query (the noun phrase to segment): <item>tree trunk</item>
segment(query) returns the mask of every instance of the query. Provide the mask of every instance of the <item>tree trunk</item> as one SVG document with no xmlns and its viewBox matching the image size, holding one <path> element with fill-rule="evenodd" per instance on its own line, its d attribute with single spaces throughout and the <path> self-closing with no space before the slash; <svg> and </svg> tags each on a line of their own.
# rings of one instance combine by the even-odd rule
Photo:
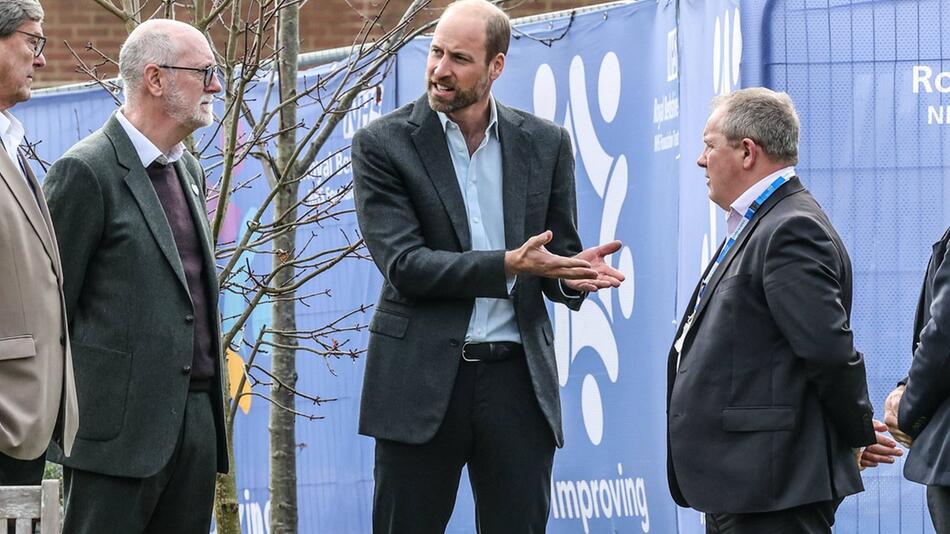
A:
<svg viewBox="0 0 950 534">
<path fill-rule="evenodd" d="M 295 398 L 293 390 L 296 386 L 295 350 L 275 346 L 272 353 L 272 371 L 276 379 L 272 392 L 273 403 L 270 408 L 270 530 L 271 534 L 297 534 L 296 456 L 295 414 L 288 410 L 294 408 Z M 280 134 L 277 140 L 277 168 L 287 170 L 288 176 L 278 176 L 280 190 L 275 202 L 275 221 L 293 222 L 297 219 L 295 206 L 298 192 L 296 165 L 287 166 L 296 148 L 296 106 L 285 106 L 280 113 Z M 282 9 L 279 16 L 279 28 L 278 32 L 280 101 L 286 101 L 296 94 L 299 41 L 299 4 L 294 3 Z M 277 274 L 274 285 L 279 288 L 291 283 L 295 268 L 283 265 L 287 261 L 292 261 L 295 255 L 296 230 L 291 230 L 277 237 L 273 242 L 274 252 L 273 267 Z M 292 332 L 296 330 L 295 305 L 295 293 L 287 293 L 274 303 L 272 326 L 276 332 Z M 276 333 L 273 338 L 276 344 L 286 347 L 296 345 L 296 339 Z M 287 386 L 282 388 L 278 380 Z"/>
<path fill-rule="evenodd" d="M 237 493 L 237 467 L 235 459 L 233 438 L 234 420 L 237 415 L 237 406 L 232 406 L 230 395 L 226 395 L 227 402 L 226 425 L 229 461 L 229 473 L 217 475 L 214 508 L 217 534 L 242 534 Z M 226 70 L 225 81 L 228 85 L 225 89 L 225 109 L 231 109 L 235 106 L 234 81 L 234 43 L 240 27 L 240 8 L 243 2 L 235 1 L 232 5 L 231 18 L 228 29 L 229 35 L 224 66 Z M 225 134 L 225 139 L 231 139 L 237 129 L 239 117 L 237 113 L 230 113 L 222 117 Z M 222 190 L 217 203 L 215 218 L 223 219 L 223 214 L 216 213 L 227 208 L 229 191 Z M 225 157 L 234 152 L 233 144 L 223 143 L 222 152 Z M 225 379 L 226 391 L 230 392 L 230 378 L 228 369 L 222 369 Z M 219 228 L 216 227 L 212 237 L 217 245 Z M 203 9 L 196 9 L 196 17 L 203 15 Z M 229 348 L 222 345 L 221 350 L 226 352 Z"/>
</svg>

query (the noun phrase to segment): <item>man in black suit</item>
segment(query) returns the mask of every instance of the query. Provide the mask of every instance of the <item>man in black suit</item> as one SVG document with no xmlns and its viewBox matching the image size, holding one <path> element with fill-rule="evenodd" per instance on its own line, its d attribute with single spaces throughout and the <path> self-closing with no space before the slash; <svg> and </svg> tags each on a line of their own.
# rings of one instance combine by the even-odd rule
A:
<svg viewBox="0 0 950 534">
<path fill-rule="evenodd" d="M 544 533 L 548 515 L 554 449 L 563 443 L 553 336 L 542 295 L 577 310 L 587 291 L 619 285 L 624 276 L 602 260 L 621 246 L 618 241 L 583 251 L 576 231 L 574 169 L 570 138 L 563 128 L 496 102 L 489 89 L 502 72 L 511 31 L 506 14 L 485 0 L 463 0 L 450 5 L 439 21 L 431 45 L 426 73 L 427 94 L 360 130 L 353 139 L 353 166 L 357 215 L 367 245 L 385 280 L 371 325 L 360 415 L 360 433 L 376 438 L 374 533 L 443 533 L 453 508 L 462 467 L 467 463 L 476 503 L 477 522 L 481 533 Z"/>
<path fill-rule="evenodd" d="M 145 533 L 207 534 L 210 528 L 216 472 L 227 472 L 228 461 L 224 423 L 223 371 L 217 303 L 218 290 L 211 234 L 206 213 L 204 174 L 196 158 L 185 149 L 181 141 L 196 129 L 211 124 L 213 95 L 221 90 L 212 51 L 204 35 L 187 24 L 171 20 L 149 20 L 135 28 L 120 50 L 119 69 L 124 82 L 125 104 L 98 130 L 78 143 L 50 168 L 44 184 L 62 258 L 65 296 L 80 406 L 80 426 L 70 458 L 53 446 L 50 457 L 65 466 L 65 531 L 72 534 Z"/>
<path fill-rule="evenodd" d="M 949 229 L 933 247 L 933 253 L 927 268 L 915 318 L 913 350 L 913 360 L 908 374 L 889 395 L 885 403 L 885 420 L 894 438 L 911 449 L 904 467 L 904 476 L 909 480 L 927 485 L 928 508 L 937 534 L 950 534 L 950 260 L 947 256 L 950 233 Z"/>
<path fill-rule="evenodd" d="M 707 533 L 757 534 L 767 532 L 830 533 L 837 505 L 844 496 L 863 490 L 858 464 L 873 465 L 897 453 L 889 439 L 875 435 L 862 355 L 854 349 L 849 320 L 851 304 L 851 265 L 846 250 L 825 213 L 795 175 L 793 164 L 797 163 L 799 121 L 789 95 L 760 88 L 742 90 L 717 98 L 703 134 L 705 149 L 696 163 L 706 171 L 710 199 L 728 213 L 728 235 L 694 291 L 669 354 L 668 381 L 668 473 L 671 492 L 677 504 L 706 512 Z M 863 447 L 881 441 L 862 454 Z"/>
</svg>

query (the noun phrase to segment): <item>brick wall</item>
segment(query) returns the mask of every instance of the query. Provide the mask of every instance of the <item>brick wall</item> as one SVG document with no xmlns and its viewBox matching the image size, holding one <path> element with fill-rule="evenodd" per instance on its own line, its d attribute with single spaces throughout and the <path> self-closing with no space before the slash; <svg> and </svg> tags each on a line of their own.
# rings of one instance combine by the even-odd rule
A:
<svg viewBox="0 0 950 534">
<path fill-rule="evenodd" d="M 111 58 L 117 60 L 119 46 L 126 34 L 126 29 L 119 19 L 91 0 L 40 0 L 46 13 L 44 31 L 49 40 L 44 54 L 48 62 L 47 67 L 38 73 L 35 88 L 88 80 L 86 75 L 76 72 L 77 61 L 64 43 L 68 43 L 90 67 L 102 61 L 101 56 L 85 49 L 88 42 Z M 364 17 L 373 16 L 385 2 L 378 0 L 309 0 L 301 9 L 300 33 L 301 37 L 301 51 L 305 52 L 349 45 L 364 24 Z M 585 6 L 600 3 L 605 0 L 525 0 L 511 11 L 512 18 Z M 392 0 L 379 23 L 384 29 L 393 28 L 411 0 Z M 442 10 L 449 0 L 433 0 L 421 15 L 422 20 L 433 20 Z M 149 15 L 163 4 L 158 0 L 144 0 L 143 14 Z M 225 43 L 223 31 L 213 31 L 212 36 L 217 45 L 223 49 Z M 178 7 L 175 14 L 180 20 L 191 20 L 191 11 Z M 98 67 L 99 71 L 109 76 L 115 76 L 116 67 L 106 64 Z"/>
</svg>

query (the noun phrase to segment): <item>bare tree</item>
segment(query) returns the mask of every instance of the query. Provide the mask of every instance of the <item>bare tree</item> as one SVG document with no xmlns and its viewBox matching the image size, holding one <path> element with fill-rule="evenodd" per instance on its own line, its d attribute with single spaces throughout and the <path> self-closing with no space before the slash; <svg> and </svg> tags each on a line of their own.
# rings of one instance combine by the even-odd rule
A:
<svg viewBox="0 0 950 534">
<path fill-rule="evenodd" d="M 344 201 L 352 187 L 348 182 L 330 194 L 317 194 L 336 178 L 343 167 L 325 174 L 318 171 L 333 154 L 325 155 L 325 144 L 345 114 L 371 102 L 393 66 L 395 54 L 406 42 L 432 25 L 413 23 L 430 0 L 413 0 L 394 26 L 385 28 L 381 22 L 390 2 L 386 0 L 364 22 L 347 57 L 301 85 L 298 70 L 300 0 L 192 0 L 186 4 L 165 0 L 146 14 L 144 0 L 94 0 L 123 21 L 128 31 L 151 17 L 174 17 L 176 7 L 192 12 L 192 24 L 207 35 L 222 31 L 227 37 L 224 49 L 214 50 L 223 75 L 223 111 L 217 118 L 213 137 L 187 140 L 190 149 L 201 159 L 207 175 L 220 177 L 207 191 L 222 293 L 239 296 L 245 304 L 235 317 L 226 317 L 221 343 L 232 363 L 246 354 L 237 384 L 229 384 L 230 397 L 226 417 L 231 471 L 219 476 L 214 508 L 219 533 L 240 534 L 233 439 L 234 421 L 241 401 L 253 397 L 270 402 L 271 532 L 292 534 L 297 530 L 295 418 L 319 418 L 309 410 L 297 410 L 297 398 L 312 407 L 331 400 L 297 389 L 296 358 L 301 354 L 325 359 L 356 358 L 363 351 L 348 344 L 348 336 L 364 327 L 354 320 L 368 308 L 363 304 L 316 328 L 298 328 L 296 307 L 330 295 L 329 289 L 313 290 L 321 275 L 347 260 L 367 257 L 359 235 L 343 235 L 339 245 L 321 249 L 312 245 L 326 222 L 353 216 L 352 207 Z M 265 197 L 235 240 L 222 243 L 221 234 L 229 201 L 234 192 L 253 187 L 263 188 Z M 86 49 L 102 56 L 102 61 L 89 66 L 74 51 L 80 70 L 115 95 L 115 83 L 101 78 L 97 67 L 113 61 L 89 43 Z M 271 305 L 272 321 L 249 336 L 244 333 L 255 308 Z M 250 157 L 260 162 L 263 172 L 254 176 L 242 176 L 235 170 Z M 298 120 L 297 109 L 305 105 L 319 105 L 317 117 L 309 123 Z M 246 258 L 249 253 L 270 255 L 269 268 L 257 270 Z M 247 96 L 251 90 L 263 88 L 263 101 L 249 102 Z M 270 370 L 255 362 L 260 354 L 271 354 Z"/>
</svg>

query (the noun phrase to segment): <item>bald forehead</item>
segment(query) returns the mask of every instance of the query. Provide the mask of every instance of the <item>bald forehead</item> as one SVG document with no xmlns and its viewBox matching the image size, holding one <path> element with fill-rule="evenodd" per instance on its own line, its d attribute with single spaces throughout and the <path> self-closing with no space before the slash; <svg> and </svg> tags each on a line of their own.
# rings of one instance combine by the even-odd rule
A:
<svg viewBox="0 0 950 534">
<path fill-rule="evenodd" d="M 460 8 L 444 14 L 437 25 L 433 37 L 433 43 L 441 48 L 451 51 L 463 52 L 477 59 L 484 60 L 486 40 L 486 22 L 484 18 L 476 13 L 471 13 L 465 8 Z"/>
<path fill-rule="evenodd" d="M 477 18 L 484 20 L 493 15 L 499 15 L 504 16 L 504 14 L 496 5 L 484 0 L 459 0 L 449 5 L 443 13 L 442 18 L 449 16 L 450 14 L 459 13 L 464 14 L 469 17 Z"/>
<path fill-rule="evenodd" d="M 130 38 L 140 35 L 157 34 L 163 34 L 168 37 L 179 54 L 192 51 L 196 48 L 201 52 L 210 52 L 206 39 L 201 32 L 189 24 L 169 19 L 151 19 L 141 24 L 132 31 Z"/>
</svg>

